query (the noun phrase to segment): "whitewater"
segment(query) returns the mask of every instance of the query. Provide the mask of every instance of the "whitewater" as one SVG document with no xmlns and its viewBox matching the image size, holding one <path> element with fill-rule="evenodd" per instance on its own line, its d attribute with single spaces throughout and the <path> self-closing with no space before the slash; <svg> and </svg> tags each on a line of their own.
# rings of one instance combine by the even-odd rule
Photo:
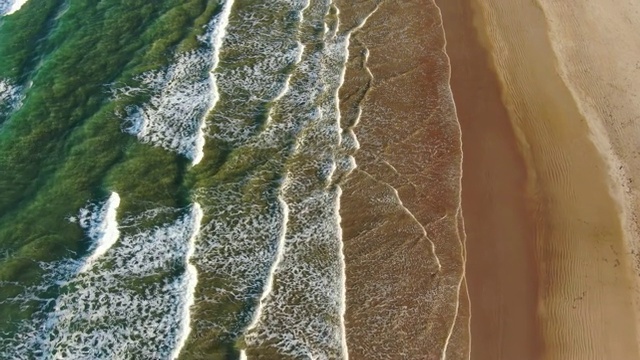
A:
<svg viewBox="0 0 640 360">
<path fill-rule="evenodd" d="M 35 314 L 21 322 L 16 336 L 2 339 L 3 358 L 53 357 L 58 358 L 177 358 L 212 340 L 193 334 L 211 334 L 222 348 L 228 343 L 241 343 L 237 357 L 260 353 L 284 356 L 309 356 L 320 359 L 347 358 L 344 317 L 345 307 L 345 275 L 339 212 L 340 180 L 356 167 L 352 154 L 357 142 L 351 128 L 342 130 L 338 96 L 348 56 L 349 33 L 339 32 L 338 9 L 329 1 L 282 1 L 272 4 L 224 2 L 204 27 L 197 49 L 173 55 L 169 66 L 133 75 L 131 82 L 109 84 L 112 101 L 134 102 L 115 114 L 122 122 L 121 130 L 143 143 L 177 153 L 203 168 L 209 166 L 203 150 L 209 140 L 231 154 L 218 175 L 218 185 L 194 189 L 192 204 L 186 208 L 156 207 L 138 214 L 118 211 L 127 200 L 114 190 L 104 200 L 93 200 L 66 220 L 81 227 L 87 240 L 86 256 L 39 264 L 44 274 L 42 281 L 9 300 L 16 303 L 29 299 L 41 304 Z M 4 81 L 1 88 L 7 111 L 15 111 L 21 101 L 20 88 Z M 233 62 L 235 54 L 244 54 L 245 62 Z M 294 305 L 301 300 L 308 304 L 301 308 Z M 280 14 L 296 14 L 290 19 Z"/>
<path fill-rule="evenodd" d="M 42 281 L 11 301 L 42 301 L 41 310 L 30 319 L 20 324 L 21 332 L 13 338 L 2 338 L 0 354 L 2 358 L 165 358 L 176 358 L 190 332 L 190 308 L 193 304 L 193 293 L 197 279 L 197 272 L 190 261 L 198 234 L 202 213 L 197 203 L 186 209 L 156 209 L 120 221 L 116 219 L 119 197 L 117 193 L 112 193 L 106 201 L 89 204 L 67 220 L 77 223 L 85 229 L 88 238 L 92 241 L 90 255 L 77 260 L 66 259 L 53 263 L 41 263 L 41 268 L 48 272 Z M 165 215 L 176 219 L 149 229 L 143 229 L 142 223 Z M 45 294 L 55 288 L 59 291 L 58 297 L 46 298 Z M 142 335 L 144 342 L 138 341 Z"/>
<path fill-rule="evenodd" d="M 0 4 L 0 16 L 4 16 L 12 14 L 19 10 L 28 0 L 3 0 Z"/>
<path fill-rule="evenodd" d="M 205 34 L 198 37 L 200 48 L 183 54 L 176 54 L 173 63 L 167 68 L 141 73 L 135 77 L 136 85 L 116 87 L 112 90 L 116 99 L 130 97 L 142 94 L 149 95 L 150 99 L 142 105 L 132 105 L 126 108 L 124 113 L 119 115 L 124 121 L 123 130 L 128 133 L 137 137 L 140 141 L 174 151 L 190 159 L 193 165 L 197 165 L 202 160 L 205 140 L 206 118 L 211 112 L 219 98 L 215 72 L 219 61 L 219 54 L 233 4 L 232 0 L 223 2 L 221 11 L 207 24 Z"/>
<path fill-rule="evenodd" d="M 180 182 L 184 189 L 172 206 L 152 198 L 134 197 L 125 185 L 121 189 L 105 179 L 101 197 L 94 192 L 85 205 L 63 219 L 83 232 L 82 248 L 62 259 L 38 264 L 42 279 L 8 300 L 11 304 L 37 303 L 35 314 L 16 322 L 17 333 L 0 338 L 0 358 L 137 359 L 197 358 L 206 353 L 235 358 L 285 358 L 348 359 L 346 319 L 346 272 L 341 211 L 342 183 L 357 167 L 354 155 L 361 148 L 355 133 L 362 109 L 348 123 L 341 114 L 340 97 L 349 63 L 352 38 L 378 10 L 377 6 L 349 28 L 342 26 L 340 8 L 331 0 L 222 1 L 202 28 L 194 49 L 179 52 L 177 45 L 166 54 L 167 65 L 131 73 L 129 77 L 104 85 L 110 102 L 126 106 L 109 108 L 120 135 L 138 146 L 170 154 L 188 162 L 171 181 Z M 0 81 L 0 115 L 18 111 L 23 100 L 22 88 L 7 81 Z M 368 67 L 369 50 L 365 48 L 363 65 L 368 75 L 374 77 Z M 397 203 L 413 216 L 404 206 L 396 190 Z M 152 188 L 164 184 L 144 184 Z"/>
</svg>

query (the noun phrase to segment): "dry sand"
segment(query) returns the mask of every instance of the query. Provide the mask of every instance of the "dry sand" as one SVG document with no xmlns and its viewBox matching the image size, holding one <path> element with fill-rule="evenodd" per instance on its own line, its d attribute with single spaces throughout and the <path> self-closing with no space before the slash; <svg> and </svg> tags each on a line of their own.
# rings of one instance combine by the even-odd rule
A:
<svg viewBox="0 0 640 360">
<path fill-rule="evenodd" d="M 474 0 L 475 22 L 478 36 L 490 54 L 490 61 L 499 81 L 502 97 L 525 165 L 527 209 L 521 221 L 525 229 L 528 221 L 533 221 L 538 283 L 538 314 L 544 344 L 542 357 L 548 359 L 638 359 L 638 307 L 636 261 L 631 253 L 637 253 L 637 189 L 632 180 L 638 179 L 640 167 L 637 150 L 639 107 L 635 100 L 640 84 L 637 63 L 640 53 L 638 5 L 591 0 L 577 2 L 541 0 Z M 474 284 L 471 278 L 472 316 L 482 316 L 474 313 Z M 472 343 L 481 325 L 474 325 L 472 335 Z M 503 227 L 509 227 L 510 217 L 504 215 Z M 467 105 L 455 99 L 459 112 Z M 471 213 L 466 210 L 465 214 L 471 230 Z M 499 201 L 499 195 L 491 195 L 489 201 Z"/>
</svg>

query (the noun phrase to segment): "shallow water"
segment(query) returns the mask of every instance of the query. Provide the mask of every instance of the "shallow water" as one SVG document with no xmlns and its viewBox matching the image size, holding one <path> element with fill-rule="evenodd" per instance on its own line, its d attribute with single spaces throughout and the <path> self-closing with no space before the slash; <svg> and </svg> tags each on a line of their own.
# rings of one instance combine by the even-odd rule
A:
<svg viewBox="0 0 640 360">
<path fill-rule="evenodd" d="M 350 211 L 341 205 L 343 183 L 357 166 L 354 156 L 360 147 L 357 126 L 363 109 L 341 106 L 350 100 L 340 94 L 344 85 L 350 91 L 350 59 L 369 59 L 369 49 L 351 41 L 379 8 L 366 3 L 357 11 L 328 0 L 282 0 L 271 2 L 244 0 L 171 2 L 59 1 L 30 0 L 18 11 L 0 18 L 0 207 L 0 316 L 10 320 L 0 324 L 0 358 L 251 358 L 332 359 L 348 357 L 347 286 L 348 259 L 343 254 L 343 216 Z M 460 278 L 454 270 L 443 284 L 455 305 Z M 420 225 L 411 204 L 403 205 L 404 195 L 392 187 L 396 201 Z M 426 259 L 432 259 L 434 243 L 428 240 Z M 436 264 L 426 263 L 428 269 L 443 267 L 436 256 Z M 453 328 L 454 311 L 443 326 Z M 432 230 L 422 227 L 421 234 L 428 239 Z"/>
</svg>

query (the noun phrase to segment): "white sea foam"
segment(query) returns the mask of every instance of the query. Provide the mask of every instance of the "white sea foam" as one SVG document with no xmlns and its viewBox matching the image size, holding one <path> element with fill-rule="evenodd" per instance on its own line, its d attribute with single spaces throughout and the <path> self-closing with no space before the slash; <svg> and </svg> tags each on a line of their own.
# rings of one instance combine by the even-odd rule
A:
<svg viewBox="0 0 640 360">
<path fill-rule="evenodd" d="M 278 200 L 277 190 L 265 192 L 248 199 L 241 184 L 230 184 L 215 188 L 199 190 L 196 198 L 202 200 L 203 208 L 210 221 L 203 225 L 193 260 L 200 270 L 199 294 L 202 296 L 196 299 L 200 311 L 216 314 L 215 323 L 205 317 L 195 316 L 195 326 L 204 331 L 214 329 L 219 332 L 221 337 L 233 342 L 253 320 L 260 311 L 259 305 L 263 297 L 270 292 L 271 272 L 281 255 L 281 235 L 285 230 L 288 214 L 286 205 Z M 230 301 L 240 304 L 255 305 L 249 312 L 240 314 L 226 310 Z M 211 199 L 216 199 L 212 204 Z"/>
<path fill-rule="evenodd" d="M 259 349 L 266 347 L 287 357 L 323 359 L 347 358 L 344 324 L 344 264 L 341 252 L 341 235 L 339 212 L 339 187 L 329 185 L 341 169 L 336 162 L 336 150 L 341 142 L 337 96 L 340 84 L 341 70 L 345 63 L 344 36 L 324 39 L 324 48 L 309 47 L 298 66 L 290 84 L 290 88 L 274 111 L 281 116 L 274 126 L 296 139 L 291 158 L 296 160 L 290 171 L 290 184 L 284 189 L 284 198 L 290 209 L 282 259 L 275 270 L 272 289 L 262 304 L 260 317 L 245 334 L 245 343 L 251 348 Z M 311 3 L 305 16 L 311 28 L 322 28 L 330 7 L 328 2 Z M 318 41 L 312 37 L 304 38 L 302 43 Z"/>
<path fill-rule="evenodd" d="M 0 2 L 0 16 L 13 14 L 14 13 L 20 9 L 28 0 L 3 0 L 1 1 Z"/>
<path fill-rule="evenodd" d="M 116 192 L 112 192 L 110 196 L 105 203 L 100 206 L 91 205 L 90 207 L 81 209 L 79 216 L 79 223 L 86 231 L 88 236 L 92 241 L 90 250 L 90 254 L 85 260 L 85 262 L 79 271 L 83 272 L 90 268 L 96 260 L 105 254 L 116 242 L 120 234 L 116 217 L 117 213 L 117 209 L 120 203 L 120 197 Z"/>
<path fill-rule="evenodd" d="M 198 280 L 198 273 L 196 267 L 190 262 L 195 252 L 195 243 L 198 236 L 203 214 L 201 207 L 198 203 L 194 203 L 190 218 L 194 223 L 190 226 L 193 230 L 189 239 L 187 249 L 184 260 L 184 264 L 186 271 L 185 277 L 186 279 L 186 293 L 182 301 L 182 311 L 180 327 L 177 344 L 172 351 L 171 359 L 177 359 L 191 332 L 191 308 L 194 304 L 195 299 L 194 295 Z"/>
<path fill-rule="evenodd" d="M 256 326 L 261 316 L 264 306 L 264 302 L 273 289 L 273 283 L 275 272 L 278 268 L 283 258 L 284 247 L 288 221 L 289 217 L 289 208 L 281 195 L 278 195 L 277 199 L 282 212 L 282 223 L 279 236 L 278 236 L 274 259 L 268 273 L 265 285 L 258 301 L 258 304 L 254 313 L 252 320 L 245 331 L 249 331 Z M 283 185 L 283 188 L 286 187 L 286 178 Z"/>
<path fill-rule="evenodd" d="M 325 359 L 346 358 L 344 335 L 342 327 L 342 271 L 339 253 L 340 247 L 339 228 L 336 223 L 335 204 L 337 200 L 337 192 L 314 191 L 310 196 L 291 203 L 290 225 L 286 240 L 284 256 L 275 273 L 273 289 L 266 301 L 258 324 L 244 338 L 249 347 L 257 347 L 270 346 L 280 353 L 295 358 L 308 358 Z"/>
<path fill-rule="evenodd" d="M 250 172 L 246 178 L 211 188 L 198 190 L 196 198 L 201 203 L 209 221 L 203 225 L 193 260 L 200 273 L 194 332 L 217 332 L 217 341 L 233 342 L 260 317 L 263 299 L 271 292 L 273 274 L 282 256 L 282 246 L 289 210 L 277 192 L 283 185 L 267 183 L 259 192 L 251 186 L 263 186 L 256 179 L 282 177 L 282 166 L 277 159 L 271 159 L 272 165 L 258 172 Z M 246 61 L 229 61 L 222 55 L 216 77 L 221 101 L 212 115 L 207 135 L 232 148 L 255 147 L 284 150 L 290 138 L 290 128 L 282 125 L 279 116 L 272 121 L 270 108 L 283 99 L 289 91 L 288 83 L 292 80 L 289 68 L 299 60 L 304 47 L 295 37 L 295 27 L 290 27 L 291 6 L 285 2 L 265 3 L 241 3 L 235 10 L 229 23 L 228 34 L 223 41 L 224 55 L 233 59 L 240 56 Z M 265 114 L 264 122 L 256 121 L 256 114 Z M 242 311 L 229 311 L 235 307 Z M 302 8 L 305 4 L 294 5 Z"/>
<path fill-rule="evenodd" d="M 20 324 L 21 331 L 14 337 L 0 339 L 0 358 L 22 359 L 43 358 L 95 359 L 152 358 L 170 358 L 183 343 L 189 332 L 189 309 L 192 303 L 196 273 L 189 262 L 202 213 L 196 203 L 187 211 L 176 209 L 163 209 L 152 212 L 165 218 L 170 217 L 177 219 L 152 228 L 138 229 L 138 221 L 155 217 L 152 213 L 122 220 L 120 240 L 83 272 L 78 271 L 84 263 L 70 260 L 40 264 L 45 273 L 44 283 L 25 290 L 24 294 L 9 301 L 38 301 L 42 303 L 41 309 L 31 319 Z M 59 287 L 58 296 L 42 298 L 43 291 L 50 291 L 53 286 Z M 105 205 L 96 207 L 97 212 L 104 212 Z M 86 215 L 91 220 L 101 216 Z"/>
<path fill-rule="evenodd" d="M 0 79 L 0 123 L 2 123 L 3 119 L 18 109 L 22 106 L 23 96 L 23 91 L 22 87 L 17 85 L 10 81 L 5 79 Z"/>
<path fill-rule="evenodd" d="M 290 208 L 290 212 L 283 257 L 274 275 L 272 290 L 262 306 L 261 317 L 244 337 L 249 348 L 268 347 L 286 356 L 297 358 L 331 359 L 336 358 L 348 358 L 344 317 L 346 306 L 346 280 L 339 210 L 340 187 L 331 184 L 355 169 L 356 165 L 352 153 L 360 147 L 351 127 L 342 129 L 338 95 L 344 81 L 350 36 L 364 25 L 370 14 L 361 21 L 357 27 L 345 33 L 338 32 L 339 24 L 338 18 L 328 27 L 324 22 L 330 9 L 328 2 L 316 2 L 311 5 L 306 16 L 314 29 L 324 25 L 323 49 L 316 48 L 304 55 L 288 91 L 275 111 L 281 114 L 279 129 L 295 129 L 290 133 L 296 139 L 292 157 L 297 160 L 290 173 L 290 182 L 284 198 Z M 309 177 L 313 173 L 319 174 L 317 178 Z"/>
<path fill-rule="evenodd" d="M 209 36 L 212 50 L 211 63 L 211 67 L 209 71 L 209 81 L 211 89 L 211 99 L 209 107 L 205 112 L 200 122 L 197 135 L 196 135 L 193 165 L 198 164 L 202 159 L 204 155 L 203 150 L 205 142 L 206 117 L 211 113 L 219 99 L 219 95 L 216 77 L 214 72 L 218 66 L 220 59 L 220 53 L 223 43 L 223 41 L 229 21 L 229 18 L 234 0 L 226 0 L 220 14 L 214 18 L 213 22 L 208 26 L 212 29 Z"/>
<path fill-rule="evenodd" d="M 172 64 L 166 68 L 140 74 L 134 79 L 140 84 L 136 86 L 125 86 L 114 89 L 115 97 L 122 98 L 139 94 L 149 94 L 149 101 L 141 105 L 132 105 L 126 108 L 124 113 L 119 115 L 125 120 L 124 131 L 136 136 L 140 141 L 174 151 L 192 160 L 192 164 L 196 165 L 202 160 L 205 141 L 206 117 L 213 109 L 219 98 L 217 80 L 213 72 L 218 66 L 220 53 L 234 0 L 227 0 L 220 11 L 208 24 L 204 35 L 198 38 L 201 45 L 199 49 L 176 55 Z"/>
<path fill-rule="evenodd" d="M 252 61 L 231 61 L 219 67 L 217 84 L 221 95 L 226 99 L 224 106 L 219 107 L 213 115 L 208 135 L 231 147 L 237 147 L 254 140 L 260 132 L 271 125 L 273 119 L 270 111 L 265 116 L 264 122 L 257 121 L 256 116 L 282 98 L 287 93 L 291 78 L 289 68 L 299 63 L 304 46 L 295 39 L 295 28 L 290 28 L 290 21 L 302 22 L 301 9 L 308 5 L 308 0 L 303 3 L 290 4 L 286 2 L 245 4 L 234 13 L 237 18 L 229 27 L 223 46 L 227 53 Z M 296 19 L 287 18 L 295 10 Z M 272 18 L 262 14 L 275 14 Z M 263 144 L 274 144 L 266 140 Z"/>
</svg>

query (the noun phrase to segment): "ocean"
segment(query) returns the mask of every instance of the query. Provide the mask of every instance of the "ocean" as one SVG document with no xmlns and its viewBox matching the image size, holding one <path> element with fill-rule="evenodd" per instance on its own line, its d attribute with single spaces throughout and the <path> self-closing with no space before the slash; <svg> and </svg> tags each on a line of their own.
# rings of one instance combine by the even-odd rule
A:
<svg viewBox="0 0 640 360">
<path fill-rule="evenodd" d="M 414 341 L 433 336 L 438 358 L 446 354 L 452 334 L 465 333 L 457 315 L 463 282 L 461 216 L 459 206 L 460 154 L 459 133 L 448 87 L 435 84 L 446 105 L 422 104 L 426 112 L 443 110 L 443 124 L 430 133 L 449 141 L 447 147 L 436 141 L 435 152 L 425 159 L 436 162 L 444 183 L 437 192 L 447 199 L 419 211 L 404 186 L 376 179 L 375 168 L 359 168 L 359 132 L 368 90 L 374 87 L 369 48 L 354 38 L 373 16 L 385 15 L 383 0 L 349 4 L 327 0 L 185 0 L 181 1 L 103 0 L 0 0 L 0 313 L 0 359 L 348 359 L 351 345 L 363 347 L 357 336 L 368 328 L 358 325 L 363 315 L 378 321 L 371 340 L 389 351 L 378 358 L 393 358 L 397 350 L 384 344 L 390 339 L 406 348 L 406 359 L 426 350 L 411 344 L 411 333 L 392 321 L 430 323 Z M 390 285 L 382 293 L 392 297 L 394 284 L 404 284 L 398 299 L 405 299 L 407 275 L 416 279 L 411 287 L 420 303 L 413 312 L 397 306 L 358 302 L 367 286 L 347 285 L 366 276 L 356 271 L 350 281 L 348 268 L 361 269 L 363 252 L 344 249 L 374 223 L 353 221 L 359 211 L 397 221 L 396 233 L 386 236 L 407 238 L 399 248 L 383 245 L 392 257 L 409 253 L 417 268 L 394 267 L 385 275 L 373 272 L 370 281 Z M 365 165 L 385 162 L 397 172 L 403 170 L 385 149 L 373 163 L 370 151 L 361 152 Z M 366 183 L 359 190 L 350 177 L 357 170 L 383 185 L 382 193 Z M 417 161 L 402 139 L 397 148 L 391 140 L 386 145 L 405 155 L 407 167 Z M 452 239 L 451 262 L 436 256 L 437 246 Z M 363 136 L 376 148 L 379 130 L 374 126 Z M 354 211 L 358 198 L 381 201 Z M 415 122 L 392 134 L 431 124 L 432 116 L 425 123 Z M 439 184 L 436 174 L 424 181 L 426 189 Z M 403 246 L 415 235 L 421 245 L 408 249 Z M 354 292 L 352 311 L 348 313 L 349 290 Z M 414 200 L 432 201 L 419 190 Z M 383 100 L 371 108 L 381 116 Z M 381 117 L 395 119 L 391 110 Z M 362 87 L 352 80 L 366 80 Z M 372 300 L 381 293 L 371 290 Z"/>
</svg>

